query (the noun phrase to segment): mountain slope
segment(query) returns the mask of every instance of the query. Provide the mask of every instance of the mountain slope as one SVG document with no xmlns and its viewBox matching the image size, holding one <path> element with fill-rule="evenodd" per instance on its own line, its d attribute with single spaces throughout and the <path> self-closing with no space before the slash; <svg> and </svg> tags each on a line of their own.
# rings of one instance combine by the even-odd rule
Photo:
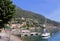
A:
<svg viewBox="0 0 60 41">
<path fill-rule="evenodd" d="M 60 23 L 46 18 L 43 16 L 39 14 L 28 11 L 24 10 L 20 8 L 16 8 L 16 13 L 15 17 L 19 18 L 20 17 L 29 18 L 35 20 L 36 20 L 40 23 L 45 23 L 45 19 L 47 19 L 47 23 L 50 24 L 51 24 L 55 26 L 59 26 L 60 24 Z"/>
</svg>

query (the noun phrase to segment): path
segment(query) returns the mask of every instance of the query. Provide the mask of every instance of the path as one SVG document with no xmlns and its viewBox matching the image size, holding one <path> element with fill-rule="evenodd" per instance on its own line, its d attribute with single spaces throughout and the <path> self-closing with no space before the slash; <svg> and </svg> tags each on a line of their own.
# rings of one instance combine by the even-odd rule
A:
<svg viewBox="0 0 60 41">
<path fill-rule="evenodd" d="M 22 41 L 19 37 L 12 35 L 10 37 L 11 41 Z"/>
<path fill-rule="evenodd" d="M 10 35 L 10 39 L 9 36 L 7 33 L 3 33 L 1 34 L 0 32 L 1 35 L 0 36 L 2 36 L 0 39 L 0 41 L 22 41 L 18 36 Z M 5 34 L 3 37 L 2 34 Z"/>
</svg>

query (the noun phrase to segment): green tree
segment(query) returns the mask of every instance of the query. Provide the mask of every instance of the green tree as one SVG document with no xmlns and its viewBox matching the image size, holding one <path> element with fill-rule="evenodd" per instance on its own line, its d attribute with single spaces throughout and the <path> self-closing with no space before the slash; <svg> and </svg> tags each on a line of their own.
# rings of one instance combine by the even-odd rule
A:
<svg viewBox="0 0 60 41">
<path fill-rule="evenodd" d="M 9 23 L 7 22 L 10 21 L 13 16 L 15 12 L 15 5 L 13 5 L 11 0 L 0 0 L 0 29 L 3 28 L 4 28 L 4 24 L 5 24 Z"/>
</svg>

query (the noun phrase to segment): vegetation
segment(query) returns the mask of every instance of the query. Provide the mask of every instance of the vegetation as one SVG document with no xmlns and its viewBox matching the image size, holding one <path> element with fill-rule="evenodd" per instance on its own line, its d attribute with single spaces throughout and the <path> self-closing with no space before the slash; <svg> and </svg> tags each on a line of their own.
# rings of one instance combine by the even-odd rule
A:
<svg viewBox="0 0 60 41">
<path fill-rule="evenodd" d="M 21 18 L 21 17 L 24 17 L 26 19 L 27 18 L 30 18 L 26 20 L 30 20 L 31 21 L 30 19 L 32 19 L 32 21 L 34 24 L 33 25 L 35 24 L 36 21 L 38 21 L 38 24 L 42 24 L 45 23 L 45 17 L 39 14 L 24 10 L 18 7 L 16 7 L 16 15 L 15 16 L 16 18 Z M 57 26 L 60 25 L 60 23 L 46 18 L 47 19 L 47 24 L 50 24 L 54 26 Z M 35 21 L 35 20 L 37 20 Z M 35 22 L 34 21 L 35 21 Z"/>
<path fill-rule="evenodd" d="M 12 4 L 11 0 L 0 0 L 0 29 L 3 28 L 4 28 L 4 24 L 5 24 L 9 23 L 7 22 L 10 21 L 13 16 L 15 12 L 15 5 Z"/>
</svg>

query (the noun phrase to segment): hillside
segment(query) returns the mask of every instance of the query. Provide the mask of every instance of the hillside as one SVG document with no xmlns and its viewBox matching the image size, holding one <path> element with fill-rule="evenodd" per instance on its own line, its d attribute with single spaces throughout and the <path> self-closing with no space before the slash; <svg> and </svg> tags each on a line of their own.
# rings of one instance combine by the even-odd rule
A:
<svg viewBox="0 0 60 41">
<path fill-rule="evenodd" d="M 16 8 L 16 13 L 15 17 L 18 18 L 22 17 L 26 18 L 30 18 L 31 19 L 36 20 L 40 23 L 45 23 L 45 19 L 47 19 L 47 24 L 50 24 L 55 26 L 59 26 L 60 24 L 60 23 L 46 18 L 42 15 L 35 13 L 25 10 L 24 10 L 20 8 Z"/>
</svg>

